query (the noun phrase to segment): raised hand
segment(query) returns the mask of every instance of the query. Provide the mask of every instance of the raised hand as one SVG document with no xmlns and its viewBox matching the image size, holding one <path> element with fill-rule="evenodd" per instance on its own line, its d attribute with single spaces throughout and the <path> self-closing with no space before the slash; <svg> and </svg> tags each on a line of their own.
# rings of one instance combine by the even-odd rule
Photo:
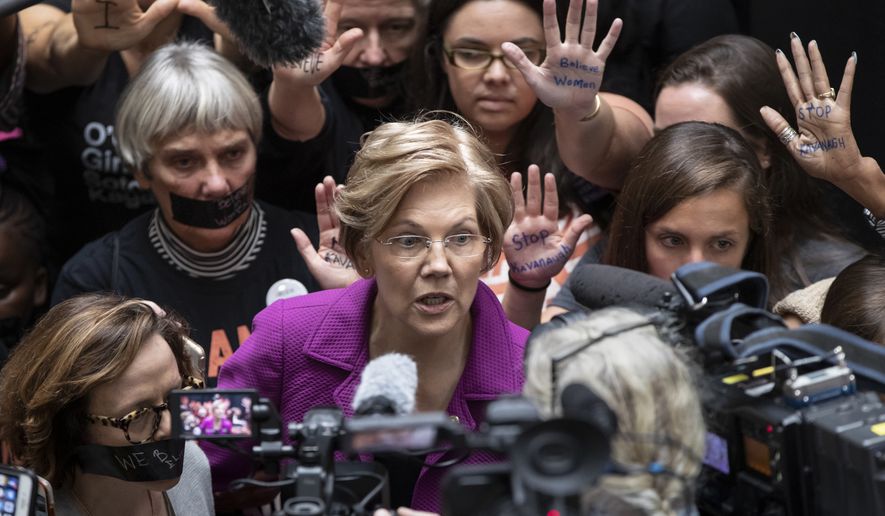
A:
<svg viewBox="0 0 885 516">
<path fill-rule="evenodd" d="M 542 204 L 540 171 L 538 166 L 532 164 L 527 170 L 528 188 L 524 199 L 522 189 L 522 175 L 518 173 L 511 174 L 511 189 L 515 207 L 514 218 L 504 237 L 503 249 L 512 279 L 521 285 L 531 288 L 540 288 L 545 286 L 553 276 L 559 273 L 572 254 L 580 235 L 592 223 L 592 218 L 585 214 L 574 219 L 565 227 L 560 230 L 558 222 L 559 203 L 554 175 L 547 173 L 544 177 L 544 192 Z"/>
<path fill-rule="evenodd" d="M 341 0 L 327 0 L 324 10 L 324 17 L 326 21 L 326 28 L 324 40 L 316 52 L 294 66 L 279 66 L 274 68 L 274 75 L 275 81 L 282 79 L 292 86 L 317 86 L 321 83 L 340 67 L 344 59 L 352 47 L 363 35 L 363 31 L 355 27 L 338 36 L 337 28 L 343 5 Z"/>
<path fill-rule="evenodd" d="M 86 48 L 105 51 L 118 51 L 132 47 L 149 35 L 159 23 L 173 12 L 176 8 L 178 0 L 157 0 L 146 10 L 142 10 L 137 0 L 72 0 L 71 11 L 80 44 Z"/>
<path fill-rule="evenodd" d="M 228 41 L 235 42 L 236 38 L 225 23 L 219 19 L 215 12 L 215 8 L 204 0 L 178 0 L 177 10 L 182 13 L 199 19 L 204 24 L 212 31 Z"/>
<path fill-rule="evenodd" d="M 337 189 L 334 179 L 327 175 L 323 182 L 317 185 L 315 191 L 317 214 L 317 221 L 319 229 L 319 247 L 315 249 L 306 234 L 298 228 L 293 229 L 291 233 L 298 249 L 311 273 L 323 289 L 344 288 L 360 278 L 352 262 L 346 255 L 338 240 L 339 232 L 339 222 L 334 210 L 334 201 Z"/>
<path fill-rule="evenodd" d="M 800 38 L 793 33 L 791 37 L 791 47 L 798 77 L 783 52 L 777 51 L 777 62 L 791 102 L 795 108 L 798 125 L 798 132 L 776 111 L 766 106 L 762 108 L 761 113 L 770 129 L 774 131 L 803 169 L 812 176 L 836 183 L 853 180 L 853 176 L 859 173 L 862 157 L 851 128 L 850 117 L 851 93 L 857 61 L 855 53 L 847 61 L 838 95 L 831 88 L 827 73 L 816 42 L 810 41 L 807 55 Z"/>
<path fill-rule="evenodd" d="M 612 50 L 620 33 L 623 21 L 616 19 L 595 53 L 592 47 L 596 33 L 597 9 L 598 0 L 586 0 L 586 9 L 582 28 L 581 11 L 583 0 L 571 0 L 565 28 L 565 42 L 562 41 L 557 20 L 555 0 L 543 0 L 543 21 L 546 43 L 546 60 L 538 66 L 534 65 L 517 45 L 507 42 L 502 44 L 502 51 L 515 64 L 537 96 L 543 103 L 554 109 L 573 109 L 582 114 L 592 113 L 597 105 L 597 95 L 603 76 L 605 62 Z"/>
</svg>

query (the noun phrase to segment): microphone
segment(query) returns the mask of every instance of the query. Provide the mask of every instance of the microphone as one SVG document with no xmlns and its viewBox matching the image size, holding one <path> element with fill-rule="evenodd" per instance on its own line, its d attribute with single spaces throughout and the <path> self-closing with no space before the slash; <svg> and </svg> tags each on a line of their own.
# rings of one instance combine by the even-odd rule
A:
<svg viewBox="0 0 885 516">
<path fill-rule="evenodd" d="M 682 303 L 682 297 L 672 283 L 644 273 L 624 268 L 599 264 L 588 264 L 576 268 L 570 275 L 569 279 L 575 300 L 590 309 L 599 309 L 611 306 L 619 306 L 631 304 L 651 307 L 673 309 L 673 302 Z"/>
<path fill-rule="evenodd" d="M 250 60 L 263 67 L 270 67 L 277 64 L 284 65 L 293 65 L 305 59 L 320 46 L 325 35 L 325 23 L 321 3 L 317 0 L 264 0 L 260 2 L 253 0 L 210 0 L 219 19 L 227 25 L 239 41 L 241 49 Z"/>
<path fill-rule="evenodd" d="M 361 375 L 361 382 L 356 391 L 352 405 L 355 416 L 378 415 L 403 415 L 413 413 L 415 406 L 417 383 L 417 366 L 413 359 L 403 354 L 391 353 L 379 357 L 368 363 Z"/>
</svg>

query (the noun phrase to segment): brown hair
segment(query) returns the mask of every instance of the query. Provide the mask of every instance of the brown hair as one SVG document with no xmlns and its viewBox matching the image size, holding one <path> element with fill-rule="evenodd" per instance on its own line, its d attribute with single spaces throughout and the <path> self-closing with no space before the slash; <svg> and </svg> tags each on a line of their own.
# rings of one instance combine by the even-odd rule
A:
<svg viewBox="0 0 885 516">
<path fill-rule="evenodd" d="M 876 255 L 867 255 L 844 269 L 838 275 L 829 288 L 821 313 L 821 322 L 835 326 L 855 334 L 867 340 L 885 345 L 885 257 Z"/>
<path fill-rule="evenodd" d="M 785 257 L 790 266 L 785 271 L 790 277 L 783 280 L 794 285 L 809 284 L 795 246 L 804 239 L 819 238 L 824 235 L 843 241 L 848 237 L 854 242 L 870 249 L 882 246 L 864 218 L 862 209 L 844 193 L 805 173 L 766 124 L 760 113 L 761 106 L 769 106 L 783 116 L 792 126 L 796 128 L 796 112 L 789 99 L 778 68 L 774 50 L 760 40 L 745 35 L 723 35 L 711 39 L 685 52 L 670 64 L 660 75 L 656 95 L 665 87 L 693 83 L 705 86 L 720 96 L 729 107 L 742 133 L 748 137 L 753 145 L 760 145 L 771 154 L 771 167 L 761 175 L 770 196 L 774 222 L 772 228 L 776 237 L 771 244 L 777 247 L 776 255 Z"/>
<path fill-rule="evenodd" d="M 401 201 L 413 186 L 429 179 L 445 176 L 466 181 L 473 189 L 479 226 L 484 235 L 491 239 L 483 269 L 489 270 L 500 256 L 504 234 L 513 217 L 513 202 L 509 184 L 500 172 L 491 151 L 480 142 L 465 123 L 429 120 L 422 121 L 385 123 L 363 137 L 362 145 L 349 172 L 346 184 L 336 201 L 335 207 L 341 223 L 340 238 L 346 253 L 357 266 L 361 274 L 366 242 L 380 234 L 394 215 Z"/>
<path fill-rule="evenodd" d="M 187 330 L 183 323 L 173 316 L 160 317 L 145 301 L 107 294 L 86 294 L 69 299 L 54 307 L 42 317 L 31 331 L 14 350 L 0 376 L 0 441 L 8 444 L 16 460 L 57 486 L 61 485 L 73 470 L 73 449 L 80 444 L 86 423 L 84 418 L 89 394 L 98 386 L 112 381 L 119 377 L 131 363 L 145 341 L 156 333 L 169 343 L 182 375 L 201 377 L 192 364 L 184 343 Z"/>
<path fill-rule="evenodd" d="M 766 274 L 775 283 L 778 277 L 772 277 L 773 255 L 769 244 L 771 217 L 767 193 L 762 183 L 760 166 L 755 154 L 739 133 L 723 125 L 698 122 L 685 122 L 665 128 L 646 144 L 634 162 L 618 198 L 604 261 L 609 264 L 644 272 L 649 270 L 645 247 L 645 229 L 685 200 L 708 194 L 720 189 L 733 189 L 741 194 L 750 220 L 750 242 L 741 268 Z"/>
</svg>

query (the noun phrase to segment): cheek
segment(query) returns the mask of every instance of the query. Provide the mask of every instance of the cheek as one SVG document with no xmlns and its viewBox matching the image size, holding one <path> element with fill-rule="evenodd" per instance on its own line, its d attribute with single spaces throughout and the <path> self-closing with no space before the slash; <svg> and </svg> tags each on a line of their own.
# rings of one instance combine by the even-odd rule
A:
<svg viewBox="0 0 885 516">
<path fill-rule="evenodd" d="M 470 101 L 472 86 L 475 86 L 475 81 L 471 81 L 470 77 L 460 73 L 460 70 L 449 68 L 445 69 L 450 93 L 455 104 L 456 109 L 463 115 L 469 116 L 472 104 Z"/>
<path fill-rule="evenodd" d="M 652 238 L 647 236 L 645 242 L 645 246 L 647 266 L 648 270 L 643 272 L 645 272 L 661 279 L 669 280 L 670 276 L 682 263 L 681 257 L 673 250 L 665 247 L 659 244 Z"/>
</svg>

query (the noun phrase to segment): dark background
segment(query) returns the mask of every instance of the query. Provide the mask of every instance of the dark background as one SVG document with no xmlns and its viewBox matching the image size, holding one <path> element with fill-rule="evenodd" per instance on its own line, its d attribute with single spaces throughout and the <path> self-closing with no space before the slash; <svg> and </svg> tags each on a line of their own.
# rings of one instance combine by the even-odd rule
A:
<svg viewBox="0 0 885 516">
<path fill-rule="evenodd" d="M 881 165 L 885 163 L 885 131 L 881 128 L 885 117 L 885 26 L 885 0 L 845 0 L 837 2 L 818 0 L 732 0 L 737 12 L 741 31 L 764 41 L 774 48 L 780 48 L 789 55 L 789 33 L 794 30 L 806 45 L 813 39 L 818 41 L 832 86 L 838 90 L 845 64 L 853 50 L 859 54 L 851 105 L 852 125 L 862 154 L 875 158 Z"/>
</svg>

